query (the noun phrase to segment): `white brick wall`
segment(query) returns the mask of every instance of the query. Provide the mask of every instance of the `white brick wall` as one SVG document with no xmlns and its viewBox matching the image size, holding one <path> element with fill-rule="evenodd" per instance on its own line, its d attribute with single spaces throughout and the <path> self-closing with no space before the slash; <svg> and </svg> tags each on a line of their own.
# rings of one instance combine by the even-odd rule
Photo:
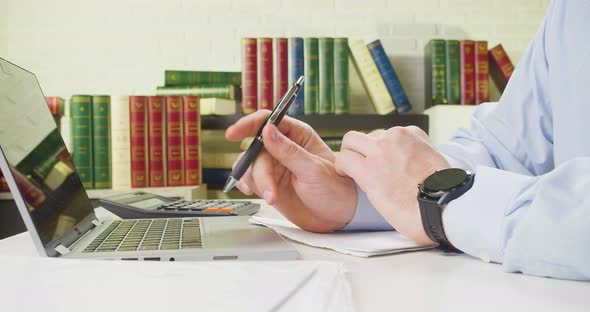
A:
<svg viewBox="0 0 590 312">
<path fill-rule="evenodd" d="M 543 0 L 329 0 L 113 0 L 98 1 L 78 0 L 35 1 L 31 0 L 3 0 L 0 22 L 0 56 L 16 63 L 36 73 L 46 94 L 67 97 L 74 93 L 134 94 L 154 92 L 155 87 L 163 84 L 163 69 L 228 70 L 240 70 L 240 38 L 246 36 L 343 36 L 368 40 L 381 39 L 417 112 L 423 111 L 423 48 L 430 38 L 477 39 L 488 40 L 490 47 L 501 42 L 515 63 L 519 60 L 542 20 L 549 1 Z M 353 112 L 366 112 L 372 109 L 355 72 L 351 69 L 352 103 Z"/>
</svg>

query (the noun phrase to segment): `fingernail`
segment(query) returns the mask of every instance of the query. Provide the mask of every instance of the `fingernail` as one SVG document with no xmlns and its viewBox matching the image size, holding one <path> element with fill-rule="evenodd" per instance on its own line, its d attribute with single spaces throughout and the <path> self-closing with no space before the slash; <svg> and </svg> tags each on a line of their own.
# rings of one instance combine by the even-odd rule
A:
<svg viewBox="0 0 590 312">
<path fill-rule="evenodd" d="M 241 181 L 239 181 L 236 186 L 237 186 L 239 190 L 246 194 L 251 194 L 250 188 L 249 188 L 247 184 Z"/>
<path fill-rule="evenodd" d="M 270 203 L 272 198 L 272 192 L 271 192 L 267 190 L 265 192 L 264 190 L 263 197 L 267 203 Z"/>
</svg>

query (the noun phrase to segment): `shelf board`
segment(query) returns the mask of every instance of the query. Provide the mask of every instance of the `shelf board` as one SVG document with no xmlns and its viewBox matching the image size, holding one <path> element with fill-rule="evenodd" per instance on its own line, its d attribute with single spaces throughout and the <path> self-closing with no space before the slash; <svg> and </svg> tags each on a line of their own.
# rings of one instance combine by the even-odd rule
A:
<svg viewBox="0 0 590 312">
<path fill-rule="evenodd" d="M 297 119 L 306 122 L 315 129 L 334 129 L 369 130 L 383 128 L 389 128 L 395 126 L 404 126 L 415 125 L 428 133 L 428 116 L 424 114 L 392 115 L 374 115 L 376 114 L 362 115 L 312 115 L 292 116 Z M 202 117 L 202 129 L 225 129 L 240 119 L 244 115 L 236 115 L 214 116 L 208 115 Z"/>
</svg>

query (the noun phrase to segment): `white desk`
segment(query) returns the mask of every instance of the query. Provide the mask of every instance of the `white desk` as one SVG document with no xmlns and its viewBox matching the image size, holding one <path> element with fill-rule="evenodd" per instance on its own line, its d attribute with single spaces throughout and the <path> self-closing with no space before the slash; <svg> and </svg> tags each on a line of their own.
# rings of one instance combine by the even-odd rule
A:
<svg viewBox="0 0 590 312">
<path fill-rule="evenodd" d="M 590 311 L 590 283 L 559 280 L 504 273 L 500 265 L 486 263 L 468 256 L 446 256 L 435 250 L 415 252 L 370 258 L 360 258 L 341 254 L 331 251 L 310 247 L 297 243 L 293 244 L 305 260 L 324 260 L 344 263 L 350 272 L 354 299 L 357 311 L 495 311 Z M 0 255 L 37 255 L 27 232 L 23 233 L 0 241 Z M 259 214 L 265 216 L 273 216 L 278 212 L 264 205 Z"/>
</svg>

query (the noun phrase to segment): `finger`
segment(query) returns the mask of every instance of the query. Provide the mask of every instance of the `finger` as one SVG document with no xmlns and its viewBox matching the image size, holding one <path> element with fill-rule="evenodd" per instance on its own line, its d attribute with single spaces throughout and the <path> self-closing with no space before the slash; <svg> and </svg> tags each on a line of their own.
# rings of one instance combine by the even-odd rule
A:
<svg viewBox="0 0 590 312">
<path fill-rule="evenodd" d="M 269 153 L 265 151 L 261 152 L 252 165 L 252 174 L 253 184 L 255 184 L 255 188 L 253 190 L 256 194 L 265 199 L 267 203 L 272 205 L 275 198 L 276 192 L 276 183 L 274 177 L 274 167 L 273 160 Z"/>
<path fill-rule="evenodd" d="M 385 134 L 386 132 L 386 130 L 382 129 L 376 129 L 372 131 L 367 135 L 373 138 L 379 138 Z"/>
<path fill-rule="evenodd" d="M 305 174 L 308 166 L 316 161 L 315 156 L 313 155 L 281 133 L 274 125 L 270 124 L 265 127 L 263 133 L 264 141 L 263 139 L 264 146 L 271 156 L 284 166 L 296 176 Z"/>
<path fill-rule="evenodd" d="M 366 158 L 359 154 L 353 151 L 349 150 L 343 150 L 336 156 L 335 167 L 336 171 L 339 175 L 344 176 L 348 176 L 352 178 L 356 182 L 360 185 L 365 185 L 366 179 L 365 164 Z"/>
<path fill-rule="evenodd" d="M 373 154 L 377 151 L 377 147 L 375 144 L 375 139 L 368 135 L 355 131 L 348 131 L 344 136 L 342 142 L 341 151 L 347 149 L 358 153 L 366 157 Z"/>
</svg>

